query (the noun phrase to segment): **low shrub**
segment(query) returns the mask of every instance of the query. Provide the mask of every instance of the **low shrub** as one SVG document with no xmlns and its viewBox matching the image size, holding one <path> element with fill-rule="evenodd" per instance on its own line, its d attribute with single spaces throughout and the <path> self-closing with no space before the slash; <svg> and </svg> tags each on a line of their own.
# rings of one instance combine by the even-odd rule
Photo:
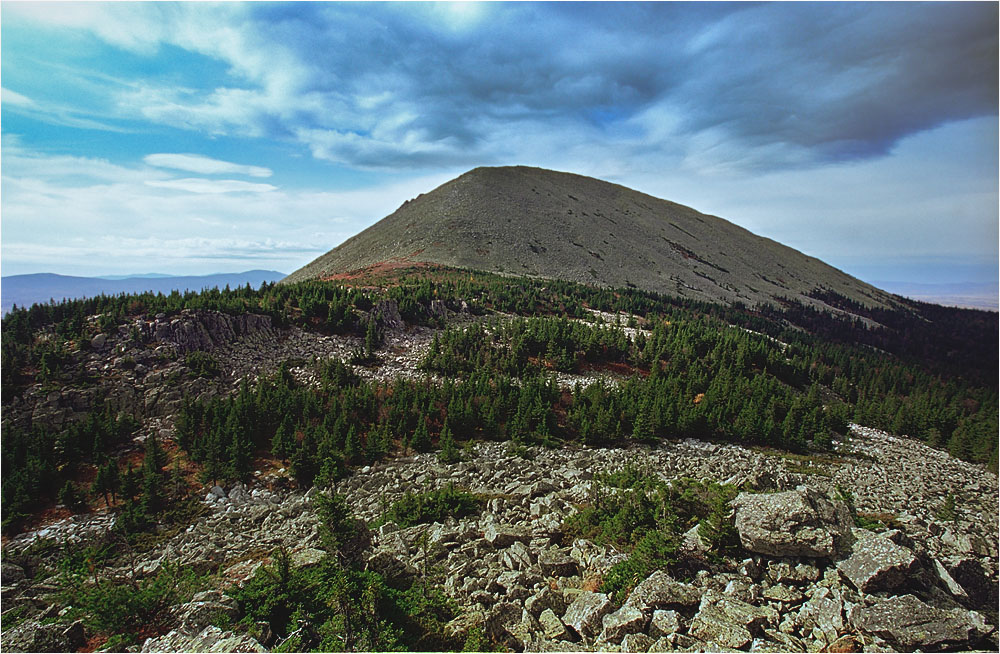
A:
<svg viewBox="0 0 1000 654">
<path fill-rule="evenodd" d="M 457 488 L 452 484 L 441 488 L 420 493 L 406 493 L 402 498 L 391 505 L 385 516 L 385 521 L 392 521 L 402 527 L 408 527 L 423 523 L 442 522 L 449 517 L 459 518 L 475 513 L 480 510 L 483 500 L 478 496 Z"/>
<path fill-rule="evenodd" d="M 205 352 L 196 350 L 188 354 L 185 359 L 185 365 L 190 369 L 193 376 L 203 378 L 212 378 L 217 377 L 220 373 L 220 367 L 217 361 L 209 354 Z"/>
</svg>

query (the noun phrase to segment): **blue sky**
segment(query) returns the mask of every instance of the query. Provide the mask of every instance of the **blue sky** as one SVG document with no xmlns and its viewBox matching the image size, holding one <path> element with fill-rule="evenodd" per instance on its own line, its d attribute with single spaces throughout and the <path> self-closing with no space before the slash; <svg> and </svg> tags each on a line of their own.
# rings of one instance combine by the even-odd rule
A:
<svg viewBox="0 0 1000 654">
<path fill-rule="evenodd" d="M 996 281 L 998 250 L 998 12 L 996 3 L 688 3 L 397 3 L 3 3 L 1 7 L 2 274 L 45 272 L 86 275 L 158 272 L 193 274 L 267 268 L 290 272 L 391 212 L 405 201 L 479 165 L 525 164 L 596 176 L 717 215 L 820 258 L 864 279 L 921 282 Z"/>
</svg>

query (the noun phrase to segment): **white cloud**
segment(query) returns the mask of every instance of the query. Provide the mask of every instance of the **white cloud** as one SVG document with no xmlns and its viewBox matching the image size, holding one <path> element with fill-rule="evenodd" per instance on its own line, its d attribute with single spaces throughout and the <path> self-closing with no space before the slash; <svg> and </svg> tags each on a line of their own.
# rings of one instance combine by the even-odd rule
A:
<svg viewBox="0 0 1000 654">
<path fill-rule="evenodd" d="M 237 164 L 194 154 L 157 153 L 148 155 L 143 159 L 147 164 L 158 167 L 182 170 L 206 175 L 221 174 L 240 174 L 249 176 L 266 178 L 272 176 L 273 172 L 269 168 L 258 166 Z"/>
<path fill-rule="evenodd" d="M 247 182 L 238 180 L 219 180 L 199 178 L 185 178 L 181 179 L 145 181 L 146 185 L 159 188 L 184 191 L 192 193 L 205 194 L 234 193 L 265 193 L 277 190 L 274 185 Z"/>
<path fill-rule="evenodd" d="M 348 191 L 288 190 L 236 180 L 172 179 L 156 168 L 119 166 L 97 159 L 50 155 L 27 150 L 5 135 L 2 188 L 3 235 L 2 248 L 3 274 L 49 271 L 71 274 L 113 274 L 152 270 L 181 274 L 202 274 L 223 269 L 246 270 L 247 264 L 291 272 L 389 213 L 404 202 L 448 180 L 451 173 L 412 178 Z"/>
<path fill-rule="evenodd" d="M 35 103 L 30 98 L 6 88 L 0 88 L 0 102 L 8 105 L 15 105 L 23 107 L 32 107 Z"/>
</svg>

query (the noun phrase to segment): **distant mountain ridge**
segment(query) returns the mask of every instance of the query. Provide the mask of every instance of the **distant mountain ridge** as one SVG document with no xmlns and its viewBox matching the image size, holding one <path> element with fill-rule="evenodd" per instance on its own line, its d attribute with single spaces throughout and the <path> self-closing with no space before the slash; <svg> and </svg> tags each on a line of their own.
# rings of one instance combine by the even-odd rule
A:
<svg viewBox="0 0 1000 654">
<path fill-rule="evenodd" d="M 253 270 L 237 273 L 225 273 L 197 276 L 160 276 L 156 273 L 120 279 L 69 276 L 50 273 L 41 273 L 7 276 L 0 279 L 0 306 L 5 315 L 13 306 L 26 307 L 36 303 L 46 303 L 51 299 L 57 301 L 107 294 L 154 292 L 169 293 L 175 290 L 182 292 L 189 290 L 198 291 L 206 288 L 243 286 L 248 283 L 255 288 L 264 282 L 276 282 L 285 276 L 281 272 L 265 270 Z"/>
<path fill-rule="evenodd" d="M 536 168 L 518 167 L 478 168 L 404 204 L 395 212 L 289 276 L 285 282 L 328 278 L 390 262 L 422 262 L 518 275 L 560 279 L 611 287 L 629 287 L 719 303 L 778 304 L 786 298 L 825 307 L 823 302 L 811 296 L 815 290 L 825 289 L 867 306 L 889 307 L 898 304 L 894 296 L 785 245 L 756 235 L 728 221 L 612 183 L 578 175 Z"/>
</svg>

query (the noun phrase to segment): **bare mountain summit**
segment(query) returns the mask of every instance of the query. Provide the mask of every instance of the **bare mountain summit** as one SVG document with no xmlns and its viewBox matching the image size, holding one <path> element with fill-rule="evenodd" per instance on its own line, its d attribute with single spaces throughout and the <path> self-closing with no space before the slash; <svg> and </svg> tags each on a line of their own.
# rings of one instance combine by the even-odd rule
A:
<svg viewBox="0 0 1000 654">
<path fill-rule="evenodd" d="M 331 277 L 386 263 L 423 262 L 517 275 L 560 279 L 612 287 L 634 286 L 646 290 L 721 303 L 773 303 L 779 298 L 797 299 L 817 306 L 823 303 L 806 295 L 822 288 L 869 306 L 895 305 L 891 295 L 787 246 L 758 236 L 723 219 L 591 177 L 521 166 L 474 169 L 426 194 L 405 203 L 397 211 L 285 278 L 289 282 Z"/>
</svg>

